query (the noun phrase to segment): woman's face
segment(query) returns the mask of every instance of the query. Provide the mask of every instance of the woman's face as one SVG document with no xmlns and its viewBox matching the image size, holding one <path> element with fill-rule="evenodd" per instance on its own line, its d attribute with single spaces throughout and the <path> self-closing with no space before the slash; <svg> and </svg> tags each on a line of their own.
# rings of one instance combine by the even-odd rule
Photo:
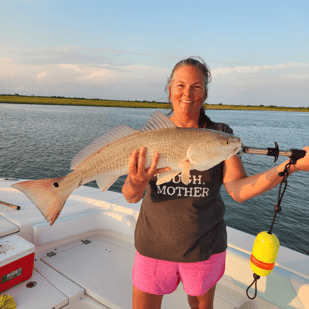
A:
<svg viewBox="0 0 309 309">
<path fill-rule="evenodd" d="M 176 114 L 184 114 L 189 116 L 191 115 L 195 116 L 199 115 L 201 106 L 206 98 L 206 95 L 204 85 L 204 77 L 202 73 L 199 68 L 192 66 L 185 66 L 179 68 L 175 73 L 173 82 L 169 89 L 170 98 L 172 102 L 175 115 Z"/>
</svg>

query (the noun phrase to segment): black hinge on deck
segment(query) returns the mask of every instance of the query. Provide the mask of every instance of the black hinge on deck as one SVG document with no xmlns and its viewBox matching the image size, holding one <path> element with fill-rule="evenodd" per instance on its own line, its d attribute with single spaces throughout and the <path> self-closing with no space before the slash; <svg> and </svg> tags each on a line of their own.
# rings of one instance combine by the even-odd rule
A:
<svg viewBox="0 0 309 309">
<path fill-rule="evenodd" d="M 56 253 L 53 251 L 50 252 L 46 254 L 48 257 L 56 256 Z"/>
<path fill-rule="evenodd" d="M 82 243 L 86 245 L 92 242 L 87 239 L 85 240 L 81 240 Z"/>
</svg>

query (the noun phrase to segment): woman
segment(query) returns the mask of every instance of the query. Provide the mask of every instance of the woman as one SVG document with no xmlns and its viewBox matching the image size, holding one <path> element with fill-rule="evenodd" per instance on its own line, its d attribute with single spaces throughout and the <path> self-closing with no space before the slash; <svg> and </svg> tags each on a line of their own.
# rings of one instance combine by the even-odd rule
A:
<svg viewBox="0 0 309 309">
<path fill-rule="evenodd" d="M 241 202 L 263 193 L 275 187 L 283 179 L 277 174 L 285 169 L 286 162 L 263 173 L 248 177 L 246 173 L 240 157 L 235 156 L 205 172 L 191 171 L 191 180 L 188 186 L 183 185 L 176 176 L 169 183 L 156 187 L 156 175 L 169 170 L 169 168 L 156 169 L 160 154 L 155 154 L 151 166 L 145 170 L 146 149 L 142 148 L 133 152 L 130 158 L 129 167 L 130 172 L 122 189 L 124 196 L 129 202 L 135 203 L 141 200 L 146 190 L 136 227 L 135 236 L 136 255 L 133 270 L 133 309 L 156 308 L 161 308 L 163 295 L 171 293 L 176 289 L 181 279 L 191 308 L 213 308 L 213 303 L 216 284 L 224 274 L 225 264 L 225 253 L 227 248 L 226 227 L 223 218 L 225 208 L 219 192 L 222 183 L 234 200 Z M 169 99 L 173 107 L 173 115 L 169 118 L 177 127 L 196 128 L 200 127 L 232 133 L 232 129 L 226 124 L 212 122 L 206 115 L 202 106 L 207 97 L 209 84 L 211 75 L 203 59 L 188 58 L 176 64 L 171 74 L 167 87 L 169 94 Z M 307 155 L 291 167 L 290 174 L 298 170 L 309 170 L 309 147 L 306 147 Z M 204 189 L 197 191 L 204 194 L 194 195 L 197 187 Z M 182 185 L 182 190 L 168 190 L 169 186 L 178 189 Z M 166 192 L 173 192 L 172 196 Z"/>
</svg>

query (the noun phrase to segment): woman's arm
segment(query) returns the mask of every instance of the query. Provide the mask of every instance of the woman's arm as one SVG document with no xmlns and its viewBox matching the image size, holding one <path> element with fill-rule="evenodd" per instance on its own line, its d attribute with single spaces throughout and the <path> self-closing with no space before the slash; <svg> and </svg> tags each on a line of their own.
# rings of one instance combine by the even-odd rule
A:
<svg viewBox="0 0 309 309">
<path fill-rule="evenodd" d="M 274 167 L 267 171 L 251 176 L 247 176 L 245 169 L 240 158 L 235 155 L 232 159 L 224 161 L 223 178 L 223 182 L 226 189 L 230 196 L 236 201 L 241 203 L 253 197 L 257 196 L 270 190 L 279 184 L 283 180 L 277 173 L 283 172 L 286 164 L 290 161 L 286 161 L 279 165 Z M 298 160 L 295 165 L 292 165 L 290 169 L 290 175 L 296 171 L 309 171 L 309 147 L 305 147 L 306 155 L 304 158 Z"/>
<path fill-rule="evenodd" d="M 157 169 L 157 166 L 159 158 L 159 154 L 156 152 L 153 159 L 151 166 L 147 169 L 145 169 L 146 155 L 146 150 L 143 146 L 140 151 L 136 150 L 132 153 L 129 162 L 129 173 L 127 178 L 122 188 L 122 192 L 126 200 L 130 203 L 136 203 L 141 200 L 148 184 L 152 177 L 156 174 L 162 173 L 171 169 L 169 168 L 163 168 Z"/>
</svg>

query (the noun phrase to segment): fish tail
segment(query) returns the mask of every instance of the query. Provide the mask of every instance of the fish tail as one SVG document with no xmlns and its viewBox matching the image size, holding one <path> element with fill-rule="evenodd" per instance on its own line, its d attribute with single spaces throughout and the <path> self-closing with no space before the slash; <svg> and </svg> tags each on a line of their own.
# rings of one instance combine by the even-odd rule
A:
<svg viewBox="0 0 309 309">
<path fill-rule="evenodd" d="M 65 188 L 61 184 L 61 180 L 67 176 L 62 177 L 46 179 L 29 181 L 20 182 L 12 185 L 12 187 L 19 190 L 25 194 L 33 203 L 39 210 L 48 222 L 52 225 L 58 217 L 67 199 L 72 192 L 76 187 L 69 188 Z"/>
</svg>

